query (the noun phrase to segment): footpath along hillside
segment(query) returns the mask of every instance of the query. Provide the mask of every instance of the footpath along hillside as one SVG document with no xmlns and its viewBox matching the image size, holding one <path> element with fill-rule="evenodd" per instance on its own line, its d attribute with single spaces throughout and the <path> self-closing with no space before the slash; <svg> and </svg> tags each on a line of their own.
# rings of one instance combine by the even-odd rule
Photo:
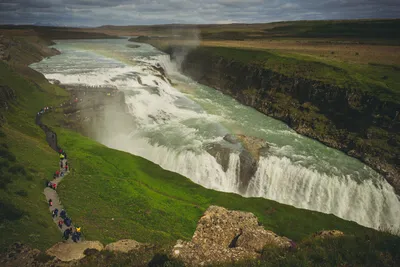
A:
<svg viewBox="0 0 400 267">
<path fill-rule="evenodd" d="M 69 168 L 68 163 L 67 156 L 65 152 L 62 148 L 58 146 L 57 141 L 57 136 L 49 127 L 42 123 L 41 116 L 46 112 L 50 111 L 52 108 L 46 107 L 37 113 L 35 123 L 46 133 L 46 140 L 51 148 L 60 154 L 60 159 L 59 170 L 55 172 L 54 176 L 52 181 L 46 181 L 46 187 L 44 190 L 44 194 L 49 205 L 49 210 L 53 217 L 53 220 L 63 234 L 63 238 L 69 242 L 79 242 L 81 236 L 80 227 L 75 227 L 72 222 L 72 221 L 68 216 L 62 205 L 56 190 L 57 186 L 65 177 L 69 172 Z"/>
</svg>

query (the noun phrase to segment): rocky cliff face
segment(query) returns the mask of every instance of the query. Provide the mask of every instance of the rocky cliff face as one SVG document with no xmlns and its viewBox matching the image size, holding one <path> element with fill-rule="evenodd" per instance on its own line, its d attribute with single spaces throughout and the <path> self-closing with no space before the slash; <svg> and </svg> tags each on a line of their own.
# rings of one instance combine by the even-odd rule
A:
<svg viewBox="0 0 400 267">
<path fill-rule="evenodd" d="M 15 91 L 7 86 L 3 85 L 0 85 L 0 126 L 4 123 L 5 119 L 4 115 L 3 114 L 9 110 L 10 102 L 14 100 L 16 98 Z"/>
<path fill-rule="evenodd" d="M 285 122 L 299 133 L 315 139 L 331 147 L 342 150 L 348 154 L 361 160 L 385 176 L 400 195 L 400 106 L 394 102 L 388 101 L 383 102 L 372 95 L 357 89 L 348 89 L 303 78 L 289 77 L 258 66 L 230 60 L 211 53 L 206 49 L 194 49 L 187 54 L 181 68 L 184 73 L 201 83 L 217 89 L 233 97 L 243 104 L 254 107 L 261 112 Z M 177 49 L 170 48 L 166 52 L 171 53 Z"/>
</svg>

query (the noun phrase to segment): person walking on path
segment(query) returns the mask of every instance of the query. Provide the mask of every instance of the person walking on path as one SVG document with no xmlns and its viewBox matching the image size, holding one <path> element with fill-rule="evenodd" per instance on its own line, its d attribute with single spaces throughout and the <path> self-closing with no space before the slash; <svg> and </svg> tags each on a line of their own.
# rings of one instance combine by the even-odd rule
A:
<svg viewBox="0 0 400 267">
<path fill-rule="evenodd" d="M 62 229 L 63 223 L 64 223 L 62 219 L 61 218 L 58 222 L 58 226 L 61 230 Z"/>
<path fill-rule="evenodd" d="M 62 209 L 60 213 L 60 217 L 63 219 L 67 218 L 66 217 L 66 213 L 64 209 Z"/>
<path fill-rule="evenodd" d="M 65 240 L 68 240 L 70 235 L 72 231 L 70 228 L 68 228 L 64 231 L 63 236 Z"/>
<path fill-rule="evenodd" d="M 52 212 L 52 217 L 55 218 L 58 216 L 58 210 L 56 207 Z"/>
<path fill-rule="evenodd" d="M 53 206 L 52 198 L 51 200 L 50 198 L 48 202 L 50 207 Z"/>
</svg>

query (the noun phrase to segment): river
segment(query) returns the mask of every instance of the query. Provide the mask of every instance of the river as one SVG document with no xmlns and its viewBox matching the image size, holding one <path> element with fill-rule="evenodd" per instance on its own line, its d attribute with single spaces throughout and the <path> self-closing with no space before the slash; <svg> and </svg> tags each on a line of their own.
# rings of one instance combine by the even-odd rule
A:
<svg viewBox="0 0 400 267">
<path fill-rule="evenodd" d="M 126 104 L 134 122 L 124 124 L 125 130 L 113 129 L 113 134 L 99 137 L 98 141 L 110 147 L 144 157 L 171 171 L 177 172 L 205 187 L 221 191 L 239 193 L 247 197 L 262 197 L 301 208 L 334 214 L 339 217 L 370 227 L 398 232 L 400 228 L 400 202 L 393 189 L 379 174 L 361 162 L 323 144 L 298 134 L 286 125 L 236 101 L 214 89 L 199 84 L 179 73 L 177 68 L 166 55 L 147 44 L 137 44 L 141 47 L 133 48 L 128 46 L 134 44 L 124 39 L 116 40 L 74 40 L 58 41 L 54 47 L 63 53 L 30 66 L 43 74 L 48 79 L 58 80 L 63 84 L 93 86 L 112 86 L 125 93 Z M 239 190 L 240 178 L 240 164 L 239 153 L 243 148 L 240 144 L 232 145 L 224 140 L 225 134 L 240 134 L 260 138 L 268 142 L 269 146 L 268 151 L 260 156 L 257 169 L 246 187 Z M 214 144 L 230 148 L 229 163 L 224 169 L 206 148 Z M 159 71 L 151 66 L 161 66 L 170 80 L 166 79 Z"/>
</svg>

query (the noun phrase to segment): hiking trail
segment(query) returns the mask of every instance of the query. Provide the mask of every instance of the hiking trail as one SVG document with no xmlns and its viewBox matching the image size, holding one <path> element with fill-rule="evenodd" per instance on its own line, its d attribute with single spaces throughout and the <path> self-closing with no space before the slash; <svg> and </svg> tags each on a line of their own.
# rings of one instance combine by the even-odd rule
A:
<svg viewBox="0 0 400 267">
<path fill-rule="evenodd" d="M 58 215 L 52 219 L 57 226 L 57 228 L 61 231 L 62 235 L 66 229 L 70 228 L 75 229 L 73 222 L 68 228 L 64 222 L 60 228 L 58 224 L 59 220 L 63 220 L 61 219 L 60 214 L 63 209 L 65 210 L 60 200 L 56 190 L 55 190 L 47 186 L 46 187 L 43 192 L 46 198 L 47 204 L 51 198 L 53 205 L 49 206 L 50 216 L 52 216 L 52 211 L 58 208 Z M 49 127 L 42 123 L 41 117 L 45 112 L 37 112 L 35 123 L 46 133 L 46 140 L 50 147 L 58 153 L 62 149 L 58 146 L 57 141 L 57 136 Z M 52 180 L 50 182 L 58 187 L 60 182 L 69 174 L 69 166 L 67 172 L 64 167 L 68 160 L 63 158 L 59 163 L 59 169 L 60 175 Z M 70 234 L 67 242 L 73 242 Z M 81 237 L 78 242 L 80 243 Z"/>
</svg>

